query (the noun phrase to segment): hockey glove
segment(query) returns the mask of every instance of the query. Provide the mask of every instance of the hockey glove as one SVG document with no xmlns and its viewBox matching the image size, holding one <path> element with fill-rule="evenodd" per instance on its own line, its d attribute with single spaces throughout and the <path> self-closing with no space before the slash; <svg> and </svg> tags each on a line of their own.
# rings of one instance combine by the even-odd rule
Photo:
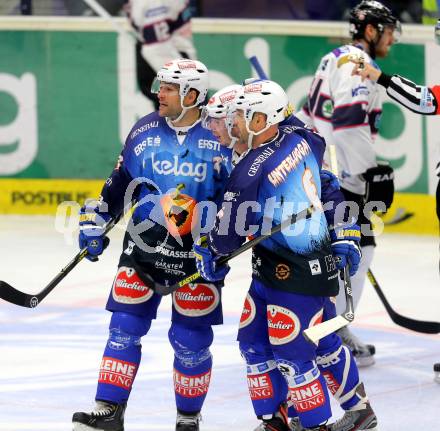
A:
<svg viewBox="0 0 440 431">
<path fill-rule="evenodd" d="M 226 264 L 219 267 L 217 267 L 217 261 L 221 256 L 216 255 L 209 246 L 207 241 L 207 237 L 203 236 L 196 241 L 193 246 L 196 262 L 196 266 L 198 271 L 202 277 L 208 281 L 216 281 L 223 280 L 226 276 L 230 269 L 229 265 Z"/>
<path fill-rule="evenodd" d="M 321 185 L 322 188 L 325 184 L 325 186 L 333 190 L 338 190 L 340 189 L 340 185 L 337 177 L 331 172 L 323 169 L 320 173 Z"/>
<path fill-rule="evenodd" d="M 366 181 L 366 187 L 365 202 L 378 201 L 383 202 L 385 206 L 385 212 L 389 209 L 393 201 L 394 191 L 394 172 L 392 166 L 382 164 L 369 169 L 360 176 Z"/>
<path fill-rule="evenodd" d="M 362 254 L 359 246 L 360 238 L 360 229 L 358 225 L 354 224 L 343 228 L 337 228 L 330 231 L 330 235 L 332 243 L 331 245 L 333 254 L 335 258 L 336 266 L 338 270 L 343 270 L 348 263 L 350 276 L 353 276 L 357 272 Z"/>
<path fill-rule="evenodd" d="M 79 224 L 80 228 L 79 237 L 79 245 L 80 249 L 87 248 L 88 254 L 84 257 L 93 262 L 98 261 L 98 256 L 101 255 L 104 250 L 108 245 L 110 241 L 109 238 L 104 235 L 105 225 L 111 218 L 109 214 L 105 213 L 99 213 L 99 209 L 96 207 L 83 206 L 80 211 L 80 219 Z"/>
</svg>

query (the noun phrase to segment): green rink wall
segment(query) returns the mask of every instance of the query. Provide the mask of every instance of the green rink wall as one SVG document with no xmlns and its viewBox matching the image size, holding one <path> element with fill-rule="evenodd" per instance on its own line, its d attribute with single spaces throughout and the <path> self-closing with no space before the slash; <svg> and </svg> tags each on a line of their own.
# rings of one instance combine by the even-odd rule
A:
<svg viewBox="0 0 440 431">
<path fill-rule="evenodd" d="M 0 178 L 8 179 L 8 191 L 13 179 L 63 179 L 72 180 L 102 179 L 108 176 L 132 124 L 140 117 L 151 111 L 152 106 L 137 89 L 135 71 L 134 38 L 125 32 L 118 33 L 98 18 L 31 18 L 0 18 Z M 284 21 L 214 20 L 194 20 L 194 37 L 199 59 L 207 65 L 211 73 L 211 92 L 251 76 L 252 70 L 247 58 L 255 53 L 268 74 L 285 88 L 293 104 L 299 108 L 303 102 L 316 68 L 322 56 L 347 41 L 348 27 L 343 23 L 321 23 Z M 432 195 L 435 187 L 434 169 L 440 146 L 440 119 L 420 117 L 402 108 L 384 95 L 384 108 L 379 137 L 376 144 L 378 157 L 391 163 L 396 170 L 396 189 L 404 194 Z M 424 26 L 406 26 L 404 30 L 405 40 L 393 47 L 389 57 L 378 62 L 387 73 L 398 73 L 420 84 L 438 84 L 440 65 L 440 47 L 434 44 L 432 32 Z M 7 200 L 3 192 L 1 212 L 6 212 Z M 127 27 L 124 19 L 116 19 L 117 25 Z"/>
</svg>

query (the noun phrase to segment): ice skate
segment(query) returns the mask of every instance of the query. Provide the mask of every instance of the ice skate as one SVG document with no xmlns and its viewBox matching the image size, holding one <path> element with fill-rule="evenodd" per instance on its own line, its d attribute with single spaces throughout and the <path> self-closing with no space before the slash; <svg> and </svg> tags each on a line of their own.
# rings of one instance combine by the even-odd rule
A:
<svg viewBox="0 0 440 431">
<path fill-rule="evenodd" d="M 187 415 L 179 412 L 177 413 L 176 426 L 175 431 L 199 431 L 199 423 L 201 420 L 201 416 L 199 413 L 192 415 Z"/>
<path fill-rule="evenodd" d="M 337 331 L 337 334 L 341 337 L 343 344 L 347 346 L 352 352 L 358 367 L 367 367 L 373 365 L 375 362 L 374 356 L 375 354 L 375 349 L 374 345 L 366 344 L 362 342 L 351 332 L 347 326 L 346 326 Z"/>
<path fill-rule="evenodd" d="M 124 431 L 124 414 L 126 406 L 125 404 L 115 404 L 97 400 L 95 409 L 91 413 L 79 412 L 74 413 L 72 418 L 73 426 L 73 431 Z"/>
<path fill-rule="evenodd" d="M 366 430 L 371 431 L 378 431 L 377 422 L 378 424 L 377 418 L 368 401 L 361 406 L 361 408 L 356 408 L 356 407 L 351 410 L 346 411 L 343 417 L 334 423 L 328 426 L 330 431 L 362 431 Z"/>
<path fill-rule="evenodd" d="M 289 430 L 292 431 L 303 431 L 304 429 L 301 425 L 301 424 L 298 417 L 294 417 L 296 418 L 292 418 L 289 423 Z"/>
<path fill-rule="evenodd" d="M 440 383 L 440 363 L 435 363 L 433 367 L 434 371 L 434 381 L 437 381 L 435 382 Z"/>
<path fill-rule="evenodd" d="M 287 409 L 285 405 L 281 405 L 278 411 L 269 418 L 261 417 L 262 421 L 261 424 L 253 431 L 291 431 L 292 429 L 289 424 L 287 414 Z M 297 429 L 293 428 L 294 431 L 297 431 Z"/>
</svg>

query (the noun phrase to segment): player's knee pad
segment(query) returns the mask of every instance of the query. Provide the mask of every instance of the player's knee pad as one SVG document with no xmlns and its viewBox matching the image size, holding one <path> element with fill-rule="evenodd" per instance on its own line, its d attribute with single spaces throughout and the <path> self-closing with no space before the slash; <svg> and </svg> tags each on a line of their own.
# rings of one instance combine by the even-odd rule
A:
<svg viewBox="0 0 440 431">
<path fill-rule="evenodd" d="M 141 337 L 147 333 L 151 325 L 151 320 L 145 319 L 139 316 L 130 313 L 114 312 L 111 319 L 109 327 L 109 347 L 118 348 L 122 348 L 130 346 L 139 346 Z"/>
<path fill-rule="evenodd" d="M 211 326 L 187 327 L 173 322 L 168 333 L 169 340 L 174 350 L 176 358 L 180 360 L 186 367 L 195 367 L 199 365 L 203 362 L 211 358 L 211 354 L 209 348 L 213 340 L 213 332 Z"/>
</svg>

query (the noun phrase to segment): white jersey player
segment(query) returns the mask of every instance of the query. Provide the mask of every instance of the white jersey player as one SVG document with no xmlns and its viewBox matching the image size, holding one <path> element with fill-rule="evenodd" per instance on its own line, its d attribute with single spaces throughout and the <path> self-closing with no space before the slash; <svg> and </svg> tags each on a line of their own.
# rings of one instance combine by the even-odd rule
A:
<svg viewBox="0 0 440 431">
<path fill-rule="evenodd" d="M 374 143 L 382 110 L 378 86 L 372 81 L 363 82 L 360 77 L 352 75 L 353 66 L 349 59 L 355 56 L 363 56 L 365 63 L 374 63 L 376 57 L 385 57 L 400 30 L 400 24 L 389 9 L 377 1 L 365 0 L 350 11 L 350 30 L 354 44 L 339 47 L 323 57 L 317 70 L 304 107 L 298 117 L 307 123 L 312 124 L 325 139 L 328 147 L 333 145 L 336 149 L 339 177 L 342 190 L 347 201 L 353 201 L 358 205 L 359 211 L 358 223 L 362 228 L 362 237 L 361 241 L 363 256 L 360 269 L 352 281 L 355 307 L 359 301 L 368 268 L 372 260 L 375 244 L 368 213 L 364 214 L 364 206 L 367 201 L 382 201 L 380 210 L 384 211 L 391 205 L 394 189 L 392 168 L 387 165 L 378 165 L 376 158 Z M 360 367 L 374 364 L 374 346 L 362 344 L 346 327 L 340 334 L 344 341 L 353 351 Z M 338 297 L 338 314 L 345 309 L 345 299 L 341 293 Z"/>
<path fill-rule="evenodd" d="M 168 61 L 178 58 L 196 59 L 196 50 L 193 43 L 191 23 L 192 13 L 189 0 L 129 0 L 128 13 L 131 24 L 138 34 L 138 40 L 136 47 L 137 78 L 139 87 L 144 95 L 153 101 L 158 109 L 157 99 L 149 90 L 158 70 Z"/>
</svg>

